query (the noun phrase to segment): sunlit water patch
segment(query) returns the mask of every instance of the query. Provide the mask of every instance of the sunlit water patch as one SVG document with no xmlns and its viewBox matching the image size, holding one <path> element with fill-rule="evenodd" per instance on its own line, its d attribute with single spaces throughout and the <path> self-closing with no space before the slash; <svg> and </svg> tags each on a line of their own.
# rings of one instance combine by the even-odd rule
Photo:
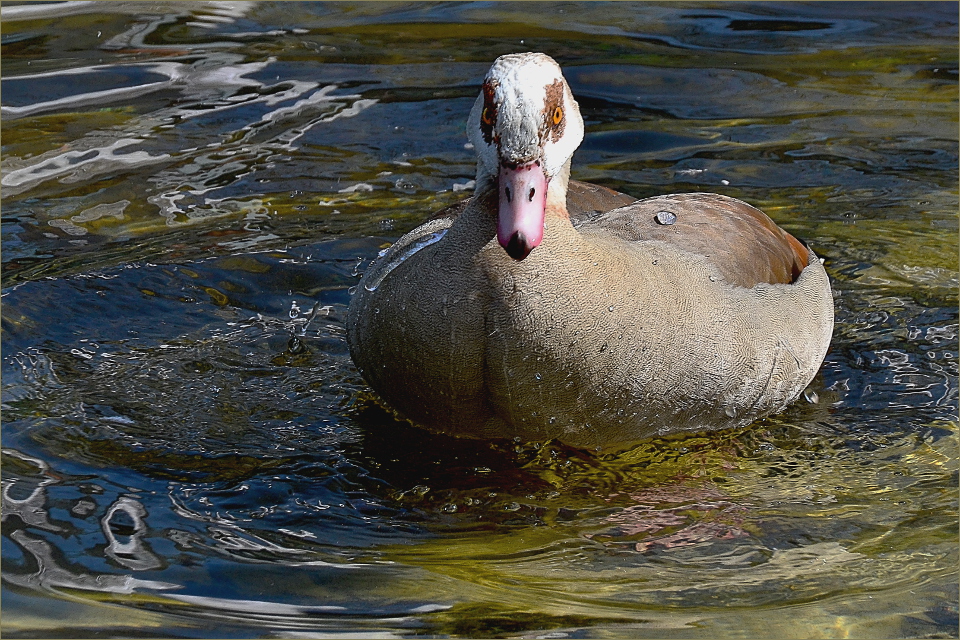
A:
<svg viewBox="0 0 960 640">
<path fill-rule="evenodd" d="M 133 635 L 322 637 L 326 635 L 502 637 L 957 637 L 957 4 L 637 5 L 516 4 L 112 3 L 3 4 L 2 204 L 3 634 L 8 637 Z M 381 408 L 350 362 L 343 325 L 351 291 L 379 253 L 383 275 L 411 249 L 390 244 L 440 208 L 468 196 L 476 169 L 462 129 L 483 73 L 496 54 L 543 49 L 562 63 L 588 124 L 573 175 L 641 196 L 681 191 L 716 191 L 754 202 L 823 255 L 836 292 L 837 327 L 823 370 L 803 400 L 786 412 L 738 431 L 653 440 L 623 453 L 599 455 L 549 443 L 461 440 L 422 432 Z"/>
</svg>

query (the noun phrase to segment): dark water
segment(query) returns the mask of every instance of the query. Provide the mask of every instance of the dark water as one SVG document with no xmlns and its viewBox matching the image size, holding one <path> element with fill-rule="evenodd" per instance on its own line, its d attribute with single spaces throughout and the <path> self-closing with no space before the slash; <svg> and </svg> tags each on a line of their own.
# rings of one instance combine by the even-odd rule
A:
<svg viewBox="0 0 960 640">
<path fill-rule="evenodd" d="M 284 637 L 509 636 L 536 637 L 957 637 L 958 3 L 693 4 L 571 3 L 368 4 L 147 2 L 5 4 L 2 8 L 2 151 L 3 629 L 4 637 Z M 469 194 L 475 166 L 462 127 L 486 68 L 497 54 L 527 50 L 547 51 L 562 64 L 587 121 L 587 136 L 574 161 L 574 176 L 640 196 L 691 190 L 713 191 L 749 200 L 824 256 L 837 293 L 835 341 L 808 401 L 741 431 L 652 441 L 622 454 L 601 456 L 548 443 L 476 442 L 433 436 L 393 419 L 377 406 L 349 360 L 342 327 L 350 289 L 378 250 L 439 208 Z"/>
</svg>

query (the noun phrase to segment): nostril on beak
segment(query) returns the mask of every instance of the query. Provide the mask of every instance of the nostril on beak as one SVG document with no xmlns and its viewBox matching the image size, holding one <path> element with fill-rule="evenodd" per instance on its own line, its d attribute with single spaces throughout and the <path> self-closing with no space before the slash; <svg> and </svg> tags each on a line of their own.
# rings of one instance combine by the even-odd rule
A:
<svg viewBox="0 0 960 640">
<path fill-rule="evenodd" d="M 505 187 L 505 195 L 508 202 L 512 202 L 511 191 L 509 187 Z"/>
<path fill-rule="evenodd" d="M 536 192 L 536 188 L 531 188 L 529 192 L 529 194 L 528 198 L 530 202 L 532 202 L 534 198 Z"/>
</svg>

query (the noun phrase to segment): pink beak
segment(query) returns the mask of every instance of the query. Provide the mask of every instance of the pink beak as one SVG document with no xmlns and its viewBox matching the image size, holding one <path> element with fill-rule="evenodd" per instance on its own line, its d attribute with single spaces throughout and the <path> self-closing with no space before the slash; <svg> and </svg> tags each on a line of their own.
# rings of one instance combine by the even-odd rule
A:
<svg viewBox="0 0 960 640">
<path fill-rule="evenodd" d="M 534 162 L 512 168 L 501 165 L 499 172 L 499 208 L 497 230 L 498 242 L 514 260 L 523 260 L 536 247 L 541 243 L 543 235 L 547 187 L 548 181 L 539 162 Z"/>
</svg>

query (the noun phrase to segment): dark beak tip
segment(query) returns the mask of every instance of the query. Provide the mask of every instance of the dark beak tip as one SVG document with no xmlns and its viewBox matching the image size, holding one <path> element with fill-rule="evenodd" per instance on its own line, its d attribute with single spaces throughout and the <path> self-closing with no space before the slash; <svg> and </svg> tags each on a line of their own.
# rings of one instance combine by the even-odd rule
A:
<svg viewBox="0 0 960 640">
<path fill-rule="evenodd" d="M 511 237 L 508 243 L 504 248 L 510 257 L 518 261 L 525 259 L 533 249 L 527 242 L 523 234 L 517 230 Z"/>
</svg>

